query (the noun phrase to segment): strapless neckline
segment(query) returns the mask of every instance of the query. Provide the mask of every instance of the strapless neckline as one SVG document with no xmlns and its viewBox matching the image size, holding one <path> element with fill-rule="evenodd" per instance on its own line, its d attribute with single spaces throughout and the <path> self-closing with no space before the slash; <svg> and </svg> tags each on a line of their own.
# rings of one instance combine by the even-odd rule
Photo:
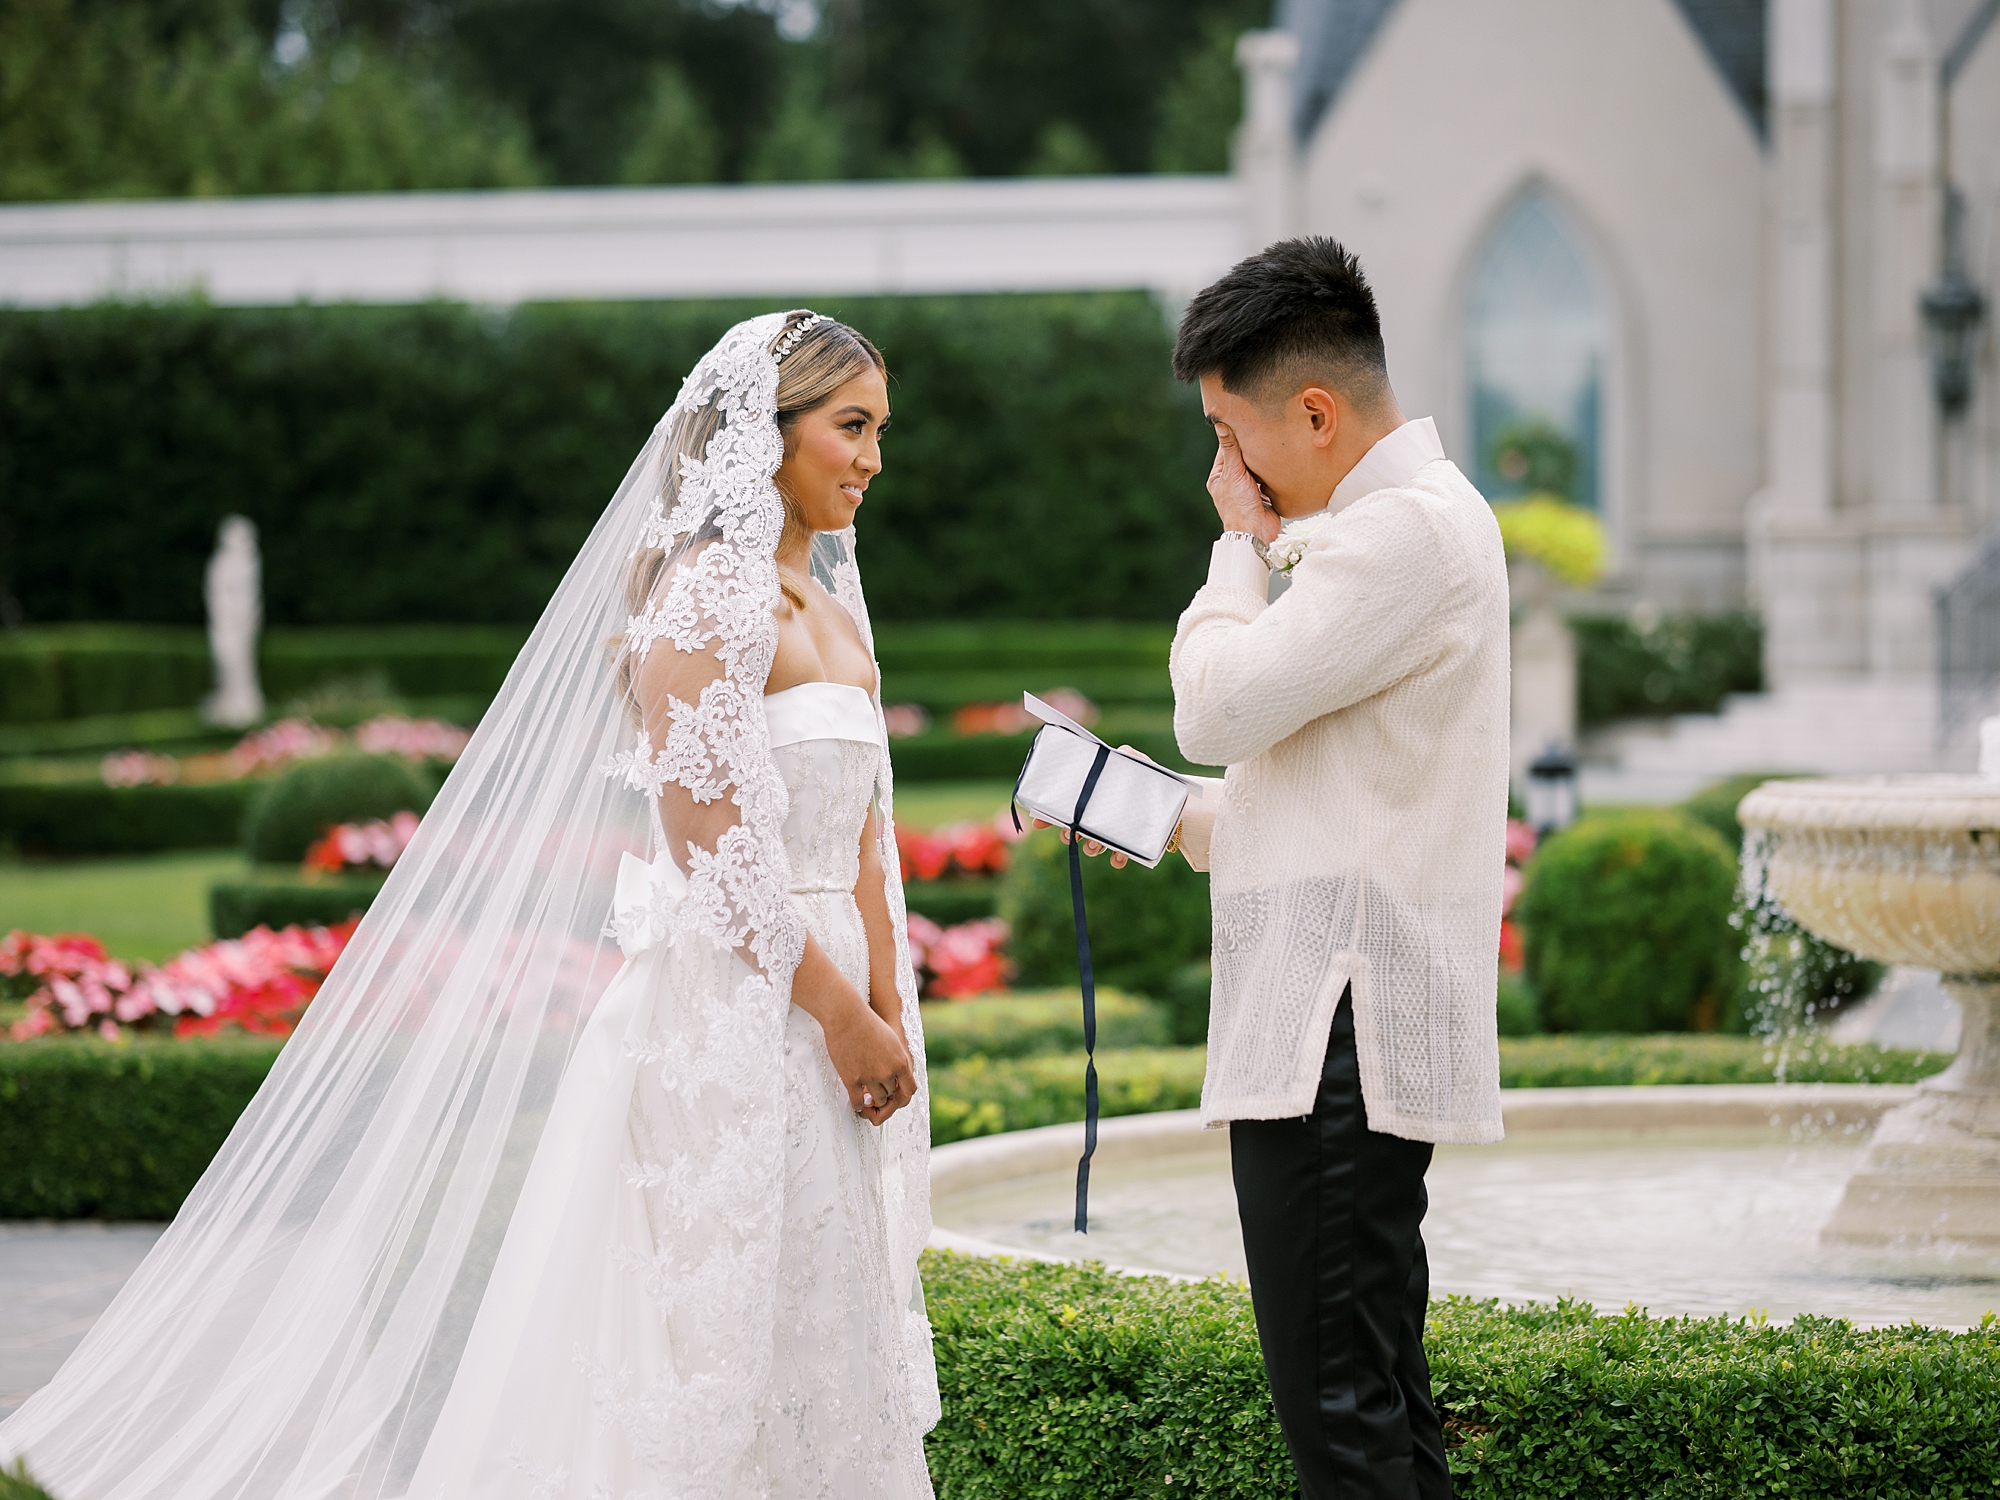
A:
<svg viewBox="0 0 2000 1500">
<path fill-rule="evenodd" d="M 871 693 L 852 685 L 826 681 L 806 682 L 763 697 L 771 745 L 773 749 L 811 739 L 840 739 L 855 740 L 887 747 Z"/>
</svg>

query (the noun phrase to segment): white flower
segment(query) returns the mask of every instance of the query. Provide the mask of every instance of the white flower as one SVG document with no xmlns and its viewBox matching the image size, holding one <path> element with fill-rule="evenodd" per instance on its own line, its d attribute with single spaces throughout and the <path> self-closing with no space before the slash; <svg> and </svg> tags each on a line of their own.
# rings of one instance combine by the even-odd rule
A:
<svg viewBox="0 0 2000 1500">
<path fill-rule="evenodd" d="M 1292 570 L 1306 554 L 1311 544 L 1332 518 L 1331 511 L 1321 511 L 1294 521 L 1283 522 L 1279 537 L 1269 546 L 1267 554 L 1269 566 L 1275 572 L 1286 573 Z"/>
</svg>

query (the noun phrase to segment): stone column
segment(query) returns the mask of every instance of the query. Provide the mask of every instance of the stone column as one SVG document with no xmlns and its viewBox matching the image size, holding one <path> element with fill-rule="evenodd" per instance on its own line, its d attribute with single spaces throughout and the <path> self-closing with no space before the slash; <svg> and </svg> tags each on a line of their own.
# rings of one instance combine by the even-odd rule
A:
<svg viewBox="0 0 2000 1500">
<path fill-rule="evenodd" d="M 1865 356 L 1873 419 L 1867 590 L 1868 606 L 1867 666 L 1879 678 L 1923 679 L 1936 670 L 1931 588 L 1958 552 L 1956 531 L 1937 510 L 1938 423 L 1918 301 L 1939 266 L 1938 116 L 1936 51 L 1921 0 L 1883 0 L 1874 64 L 1873 197 L 1869 337 Z"/>
<path fill-rule="evenodd" d="M 1524 785 L 1528 765 L 1552 744 L 1574 751 L 1577 731 L 1577 654 L 1574 634 L 1558 608 L 1558 585 L 1545 569 L 1530 560 L 1514 560 L 1509 563 L 1509 587 L 1516 614 L 1511 634 L 1511 774 L 1516 788 Z"/>
<path fill-rule="evenodd" d="M 1858 671 L 1863 663 L 1863 610 L 1855 544 L 1836 526 L 1833 457 L 1837 251 L 1838 30 L 1835 0 L 1776 0 L 1771 17 L 1770 79 L 1773 179 L 1770 256 L 1772 355 L 1768 482 L 1752 509 L 1750 535 L 1753 587 L 1765 620 L 1766 679 L 1776 689 L 1799 677 Z"/>
<path fill-rule="evenodd" d="M 1236 58 L 1244 80 L 1244 117 L 1234 141 L 1234 171 L 1243 196 L 1244 251 L 1247 255 L 1299 232 L 1299 173 L 1292 119 L 1295 73 L 1299 55 L 1298 41 L 1289 31 L 1247 31 L 1238 40 Z"/>
</svg>

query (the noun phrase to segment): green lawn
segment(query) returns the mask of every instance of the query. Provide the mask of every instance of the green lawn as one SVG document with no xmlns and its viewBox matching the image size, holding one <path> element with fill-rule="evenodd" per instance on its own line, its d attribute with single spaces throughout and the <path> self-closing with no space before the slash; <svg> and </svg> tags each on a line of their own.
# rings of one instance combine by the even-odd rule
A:
<svg viewBox="0 0 2000 1500">
<path fill-rule="evenodd" d="M 20 927 L 34 932 L 83 931 L 96 935 L 116 957 L 162 961 L 210 938 L 207 891 L 212 881 L 241 875 L 245 867 L 240 851 L 217 850 L 110 859 L 7 863 L 0 866 L 0 932 Z"/>
<path fill-rule="evenodd" d="M 1002 781 L 959 782 L 914 783 L 896 788 L 895 803 L 897 821 L 905 827 L 927 830 L 953 823 L 989 818 L 1007 807 L 1013 784 Z"/>
</svg>

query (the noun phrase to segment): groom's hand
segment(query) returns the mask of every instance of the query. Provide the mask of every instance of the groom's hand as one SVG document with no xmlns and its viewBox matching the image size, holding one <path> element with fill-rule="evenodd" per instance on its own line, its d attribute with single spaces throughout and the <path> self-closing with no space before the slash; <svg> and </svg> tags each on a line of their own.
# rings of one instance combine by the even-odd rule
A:
<svg viewBox="0 0 2000 1500">
<path fill-rule="evenodd" d="M 1247 468 L 1232 429 L 1220 422 L 1214 424 L 1219 446 L 1206 484 L 1225 530 L 1248 532 L 1268 544 L 1276 540 L 1280 530 L 1279 518 L 1266 498 L 1260 484 Z"/>
</svg>

